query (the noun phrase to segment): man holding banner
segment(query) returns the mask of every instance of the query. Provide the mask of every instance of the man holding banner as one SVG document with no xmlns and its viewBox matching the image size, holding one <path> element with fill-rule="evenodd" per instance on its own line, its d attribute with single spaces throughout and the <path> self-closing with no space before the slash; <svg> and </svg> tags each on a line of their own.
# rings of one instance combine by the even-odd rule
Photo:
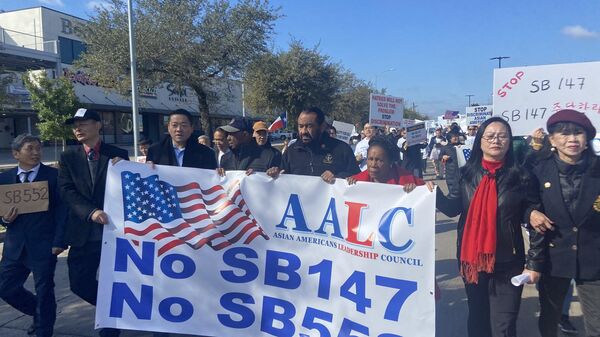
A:
<svg viewBox="0 0 600 337">
<path fill-rule="evenodd" d="M 67 120 L 66 124 L 72 126 L 75 137 L 81 144 L 62 153 L 59 164 L 59 185 L 62 199 L 69 205 L 69 211 L 65 235 L 67 244 L 71 246 L 68 258 L 70 288 L 74 293 L 87 302 L 95 306 L 97 299 L 98 282 L 96 277 L 101 255 L 103 227 L 109 223 L 109 218 L 104 209 L 104 200 L 106 184 L 106 177 L 109 160 L 116 158 L 125 159 L 129 158 L 127 151 L 102 142 L 100 135 L 102 124 L 100 116 L 97 111 L 82 108 L 75 113 L 74 117 Z M 120 331 L 116 329 L 100 329 L 100 337 L 112 337 L 119 336 Z"/>
<path fill-rule="evenodd" d="M 325 132 L 326 126 L 324 112 L 319 107 L 312 107 L 301 112 L 298 118 L 298 141 L 291 145 L 283 155 L 281 168 L 270 168 L 266 173 L 270 176 L 275 178 L 282 172 L 301 175 L 320 176 L 325 181 L 329 183 L 334 183 L 336 178 L 345 178 L 360 172 L 353 153 L 349 145 L 343 142 L 328 136 Z"/>
</svg>

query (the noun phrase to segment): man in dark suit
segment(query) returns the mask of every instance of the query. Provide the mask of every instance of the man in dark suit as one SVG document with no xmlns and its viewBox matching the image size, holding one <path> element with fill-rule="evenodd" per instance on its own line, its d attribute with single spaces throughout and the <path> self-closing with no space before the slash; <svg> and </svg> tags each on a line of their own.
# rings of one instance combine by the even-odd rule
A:
<svg viewBox="0 0 600 337">
<path fill-rule="evenodd" d="M 49 199 L 49 210 L 21 215 L 16 207 L 12 207 L 7 213 L 2 215 L 1 224 L 7 227 L 2 259 L 0 263 L 0 297 L 17 310 L 34 317 L 34 325 L 28 330 L 28 334 L 35 334 L 39 337 L 47 337 L 52 336 L 56 315 L 56 306 L 54 290 L 54 273 L 58 254 L 64 250 L 63 235 L 66 211 L 60 200 L 57 185 L 57 169 L 41 164 L 41 142 L 39 138 L 28 134 L 23 134 L 16 137 L 11 144 L 13 155 L 18 162 L 18 166 L 0 174 L 0 185 L 46 181 L 48 185 L 47 195 Z M 32 271 L 35 284 L 35 295 L 22 286 Z"/>
<path fill-rule="evenodd" d="M 71 246 L 69 253 L 68 260 L 70 287 L 74 293 L 92 305 L 96 305 L 98 283 L 96 277 L 100 261 L 103 226 L 109 223 L 108 216 L 103 210 L 108 161 L 115 158 L 129 159 L 127 151 L 102 142 L 100 136 L 100 132 L 102 125 L 99 113 L 88 109 L 79 109 L 73 118 L 68 119 L 66 124 L 71 125 L 76 139 L 83 145 L 68 149 L 62 153 L 60 161 L 59 184 L 62 198 L 69 207 L 65 236 L 67 244 Z M 120 331 L 116 329 L 100 329 L 100 336 L 118 336 Z"/>
<path fill-rule="evenodd" d="M 192 116 L 187 110 L 179 109 L 169 113 L 168 128 L 169 136 L 165 137 L 161 142 L 151 146 L 148 150 L 146 161 L 153 164 L 210 169 L 217 169 L 217 164 L 215 154 L 212 149 L 199 143 L 191 136 L 194 129 L 194 125 Z"/>
</svg>

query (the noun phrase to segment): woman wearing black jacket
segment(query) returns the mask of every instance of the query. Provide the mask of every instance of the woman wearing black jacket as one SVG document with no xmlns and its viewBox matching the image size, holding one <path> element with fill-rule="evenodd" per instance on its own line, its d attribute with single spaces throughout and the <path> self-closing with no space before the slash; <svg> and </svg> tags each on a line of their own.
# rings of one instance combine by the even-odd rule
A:
<svg viewBox="0 0 600 337">
<path fill-rule="evenodd" d="M 529 274 L 532 283 L 537 281 L 543 264 L 543 256 L 539 254 L 543 235 L 532 230 L 531 245 L 526 263 L 521 224 L 528 222 L 530 215 L 538 205 L 532 189 L 528 187 L 530 179 L 528 174 L 514 162 L 511 141 L 512 135 L 509 124 L 501 118 L 493 117 L 482 124 L 477 133 L 470 158 L 466 165 L 460 170 L 460 174 L 446 179 L 457 179 L 458 195 L 445 196 L 438 188 L 437 195 L 437 208 L 446 215 L 452 217 L 460 214 L 457 233 L 457 255 L 461 275 L 465 284 L 469 307 L 468 324 L 468 332 L 470 337 L 504 336 L 516 336 L 516 322 L 519 310 L 522 286 L 514 287 L 509 280 L 514 276 L 524 273 Z"/>
<path fill-rule="evenodd" d="M 598 260 L 600 256 L 600 159 L 593 154 L 590 141 L 596 136 L 596 130 L 585 114 L 572 110 L 561 110 L 549 118 L 547 122 L 548 137 L 553 151 L 542 152 L 533 172 L 536 178 L 536 185 L 546 217 L 540 217 L 531 221 L 531 225 L 540 232 L 544 232 L 543 253 L 548 257 L 539 285 L 541 311 L 539 322 L 540 333 L 544 337 L 557 337 L 557 326 L 560 319 L 562 305 L 571 280 L 576 279 L 578 295 L 582 308 L 587 336 L 600 336 L 600 264 Z"/>
</svg>

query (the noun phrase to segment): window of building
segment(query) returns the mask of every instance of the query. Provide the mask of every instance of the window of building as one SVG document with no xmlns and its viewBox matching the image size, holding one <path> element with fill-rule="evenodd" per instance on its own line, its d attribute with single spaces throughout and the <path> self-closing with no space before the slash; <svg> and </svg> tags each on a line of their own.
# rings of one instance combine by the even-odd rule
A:
<svg viewBox="0 0 600 337">
<path fill-rule="evenodd" d="M 85 44 L 83 42 L 63 37 L 59 37 L 60 53 L 61 58 L 61 62 L 65 64 L 72 64 L 86 48 Z"/>
</svg>

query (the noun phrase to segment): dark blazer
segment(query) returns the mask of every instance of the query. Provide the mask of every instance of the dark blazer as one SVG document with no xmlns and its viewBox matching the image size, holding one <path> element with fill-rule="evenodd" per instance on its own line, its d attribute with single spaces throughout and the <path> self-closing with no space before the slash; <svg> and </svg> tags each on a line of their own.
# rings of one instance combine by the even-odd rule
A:
<svg viewBox="0 0 600 337">
<path fill-rule="evenodd" d="M 208 169 L 217 169 L 217 164 L 216 157 L 214 151 L 208 147 L 198 143 L 194 137 L 190 137 L 187 141 L 183 158 L 183 167 L 201 168 Z M 148 149 L 148 153 L 146 160 L 158 165 L 179 166 L 176 159 L 171 138 L 170 136 L 166 136 L 161 142 L 153 145 Z"/>
<path fill-rule="evenodd" d="M 546 265 L 545 272 L 553 276 L 586 280 L 600 280 L 600 264 L 598 260 L 600 256 L 600 174 L 589 169 L 583 173 L 579 195 L 576 200 L 575 210 L 572 217 L 564 202 L 562 195 L 558 168 L 554 158 L 549 158 L 538 162 L 533 171 L 537 179 L 537 187 L 542 203 L 543 211 L 554 223 L 555 230 L 546 232 L 544 245 L 545 253 L 548 258 Z"/>
<path fill-rule="evenodd" d="M 29 255 L 35 259 L 42 259 L 51 256 L 51 247 L 60 247 L 65 248 L 63 240 L 66 216 L 66 209 L 64 203 L 61 202 L 57 184 L 58 170 L 41 164 L 37 175 L 33 182 L 42 181 L 48 181 L 48 188 L 49 206 L 48 211 L 25 214 L 19 214 L 12 223 L 3 225 L 7 226 L 7 230 L 3 250 L 3 257 L 16 260 L 20 257 L 23 250 L 25 249 Z M 13 168 L 0 174 L 0 185 L 14 184 L 17 183 L 17 168 Z"/>
<path fill-rule="evenodd" d="M 104 209 L 104 200 L 107 170 L 109 160 L 117 156 L 128 161 L 129 157 L 127 151 L 108 144 L 102 143 L 100 149 L 99 165 L 95 181 L 92 181 L 85 151 L 82 145 L 70 148 L 61 154 L 59 176 L 58 181 L 62 198 L 69 207 L 65 237 L 66 244 L 80 248 L 86 243 L 93 226 L 103 226 L 90 220 L 91 213 L 97 209 Z"/>
</svg>

